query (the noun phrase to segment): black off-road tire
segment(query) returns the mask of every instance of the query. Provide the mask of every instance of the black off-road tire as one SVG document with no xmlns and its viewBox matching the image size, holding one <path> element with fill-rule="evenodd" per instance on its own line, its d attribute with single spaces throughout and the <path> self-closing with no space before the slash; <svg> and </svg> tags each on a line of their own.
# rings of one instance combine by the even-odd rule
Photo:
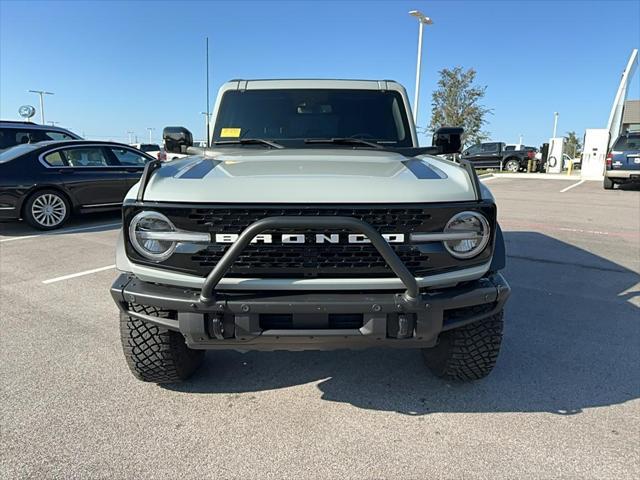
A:
<svg viewBox="0 0 640 480">
<path fill-rule="evenodd" d="M 604 177 L 603 184 L 603 188 L 606 190 L 610 190 L 614 188 L 614 182 L 610 178 Z"/>
<path fill-rule="evenodd" d="M 426 365 L 435 375 L 449 380 L 470 381 L 484 378 L 492 371 L 496 363 L 500 349 L 503 332 L 503 310 L 496 314 L 483 320 L 468 325 L 444 332 L 440 336 L 438 345 L 432 348 L 422 349 L 423 357 Z"/>
<path fill-rule="evenodd" d="M 182 335 L 178 332 L 167 329 L 127 315 L 120 312 L 120 326 L 121 338 L 125 359 L 133 375 L 140 380 L 147 382 L 160 383 L 174 383 L 182 381 L 190 377 L 202 363 L 205 352 L 188 348 Z M 132 308 L 145 314 L 166 317 L 168 313 L 152 307 L 145 307 L 137 305 Z"/>
</svg>

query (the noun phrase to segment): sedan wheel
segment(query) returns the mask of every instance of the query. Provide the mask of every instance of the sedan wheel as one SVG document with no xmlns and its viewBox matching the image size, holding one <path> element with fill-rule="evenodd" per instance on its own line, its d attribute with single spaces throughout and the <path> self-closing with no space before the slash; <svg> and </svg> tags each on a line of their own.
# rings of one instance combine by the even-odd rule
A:
<svg viewBox="0 0 640 480">
<path fill-rule="evenodd" d="M 57 192 L 50 190 L 39 192 L 32 196 L 27 203 L 25 210 L 25 220 L 33 227 L 44 230 L 59 228 L 69 217 L 69 205 L 65 198 Z"/>
</svg>

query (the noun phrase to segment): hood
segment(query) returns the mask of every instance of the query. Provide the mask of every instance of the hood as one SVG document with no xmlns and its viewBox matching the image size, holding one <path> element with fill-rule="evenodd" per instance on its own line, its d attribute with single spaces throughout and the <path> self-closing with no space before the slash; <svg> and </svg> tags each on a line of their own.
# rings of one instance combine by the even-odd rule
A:
<svg viewBox="0 0 640 480">
<path fill-rule="evenodd" d="M 153 175 L 145 192 L 144 199 L 150 201 L 194 203 L 416 203 L 475 200 L 473 187 L 465 170 L 454 163 L 436 157 L 426 156 L 410 158 L 391 152 L 349 149 L 300 149 L 262 150 L 243 148 L 206 156 L 192 156 L 164 163 Z M 135 198 L 137 186 L 129 192 L 127 198 Z"/>
</svg>

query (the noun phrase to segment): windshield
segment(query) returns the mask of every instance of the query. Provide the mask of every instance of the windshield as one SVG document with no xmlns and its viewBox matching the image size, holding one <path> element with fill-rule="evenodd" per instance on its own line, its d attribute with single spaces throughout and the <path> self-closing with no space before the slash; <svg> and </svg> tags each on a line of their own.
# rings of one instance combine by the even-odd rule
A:
<svg viewBox="0 0 640 480">
<path fill-rule="evenodd" d="M 360 138 L 391 146 L 406 147 L 413 146 L 406 112 L 401 95 L 397 92 L 372 90 L 300 89 L 284 90 L 271 90 L 228 91 L 223 95 L 217 116 L 213 133 L 213 141 L 221 141 L 248 138 L 270 139 L 285 145 L 304 147 L 303 139 Z"/>
<path fill-rule="evenodd" d="M 613 150 L 618 151 L 640 150 L 640 135 L 625 135 L 619 137 L 614 145 Z"/>
</svg>

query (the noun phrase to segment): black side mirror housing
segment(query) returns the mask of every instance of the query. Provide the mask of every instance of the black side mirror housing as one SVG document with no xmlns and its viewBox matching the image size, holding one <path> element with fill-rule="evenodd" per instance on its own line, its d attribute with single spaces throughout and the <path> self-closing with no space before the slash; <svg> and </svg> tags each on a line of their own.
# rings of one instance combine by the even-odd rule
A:
<svg viewBox="0 0 640 480">
<path fill-rule="evenodd" d="M 183 127 L 165 127 L 163 130 L 163 139 L 166 151 L 172 153 L 185 153 L 186 149 L 193 146 L 193 137 L 191 132 L 187 129 Z"/>
<path fill-rule="evenodd" d="M 432 145 L 440 149 L 440 154 L 449 154 L 460 153 L 462 145 L 462 136 L 464 129 L 460 127 L 441 127 L 435 131 L 433 136 Z"/>
</svg>

